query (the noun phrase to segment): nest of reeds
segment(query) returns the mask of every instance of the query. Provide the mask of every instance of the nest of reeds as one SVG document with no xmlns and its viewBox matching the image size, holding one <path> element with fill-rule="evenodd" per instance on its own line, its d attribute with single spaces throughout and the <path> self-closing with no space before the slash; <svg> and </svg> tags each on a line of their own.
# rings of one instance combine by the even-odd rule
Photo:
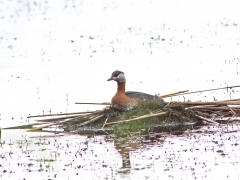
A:
<svg viewBox="0 0 240 180">
<path fill-rule="evenodd" d="M 67 132 L 83 134 L 114 134 L 118 136 L 123 136 L 127 134 L 143 134 L 151 132 L 160 132 L 171 129 L 175 129 L 180 126 L 180 127 L 188 125 L 205 124 L 217 125 L 220 123 L 228 123 L 234 121 L 239 121 L 240 106 L 240 99 L 236 99 L 232 100 L 219 101 L 207 102 L 167 102 L 164 107 L 154 103 L 143 104 L 128 111 L 124 112 L 117 111 L 108 106 L 102 110 L 81 112 L 57 114 L 53 114 L 30 116 L 28 118 L 39 117 L 44 118 L 33 124 L 22 126 L 32 131 L 46 130 L 46 128 L 52 128 L 52 132 L 55 128 L 60 128 Z M 75 103 L 78 104 L 110 105 L 110 103 Z M 172 93 L 161 97 L 167 97 L 175 95 L 177 93 Z M 46 119 L 46 117 L 51 117 L 53 116 L 57 116 L 57 118 L 50 118 Z M 184 94 L 185 91 L 181 91 L 177 94 Z"/>
<path fill-rule="evenodd" d="M 59 128 L 63 128 L 67 132 L 77 133 L 82 134 L 114 134 L 122 136 L 129 133 L 147 133 L 154 130 L 159 129 L 162 127 L 175 126 L 199 123 L 199 120 L 194 116 L 194 112 L 190 109 L 186 109 L 180 104 L 178 105 L 178 109 L 171 108 L 167 107 L 170 105 L 163 107 L 158 105 L 154 103 L 150 103 L 146 104 L 143 104 L 131 110 L 124 112 L 117 111 L 109 107 L 102 110 L 95 111 L 89 112 L 82 112 L 82 114 L 75 114 L 74 117 L 64 119 L 64 120 L 58 118 L 43 120 L 39 121 L 44 124 L 36 126 L 30 130 L 38 130 L 50 127 Z"/>
</svg>

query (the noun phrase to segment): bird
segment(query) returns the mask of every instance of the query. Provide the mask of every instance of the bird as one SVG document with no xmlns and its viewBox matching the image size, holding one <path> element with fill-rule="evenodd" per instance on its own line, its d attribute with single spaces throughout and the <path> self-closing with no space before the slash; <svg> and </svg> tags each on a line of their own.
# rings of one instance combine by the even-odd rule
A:
<svg viewBox="0 0 240 180">
<path fill-rule="evenodd" d="M 130 91 L 125 92 L 126 82 L 126 78 L 124 74 L 124 72 L 117 70 L 113 72 L 112 71 L 111 77 L 106 81 L 110 81 L 113 80 L 117 82 L 117 91 L 115 95 L 113 97 L 111 101 L 111 107 L 114 109 L 121 111 L 127 111 L 143 104 L 151 103 L 155 103 L 161 105 L 159 106 L 163 106 L 164 104 L 164 100 L 158 96 L 157 95 L 153 95 L 147 94 L 142 92 Z"/>
</svg>

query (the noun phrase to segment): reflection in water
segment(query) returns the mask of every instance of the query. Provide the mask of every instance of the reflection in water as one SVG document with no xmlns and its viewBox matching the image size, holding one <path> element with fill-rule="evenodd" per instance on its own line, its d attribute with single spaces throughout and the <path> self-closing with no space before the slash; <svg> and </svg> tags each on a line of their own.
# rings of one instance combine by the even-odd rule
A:
<svg viewBox="0 0 240 180">
<path fill-rule="evenodd" d="M 87 179 L 112 179 L 125 178 L 130 179 L 143 178 L 157 179 L 161 178 L 166 179 L 170 178 L 179 179 L 219 179 L 238 179 L 239 175 L 238 166 L 240 160 L 239 127 L 235 124 L 230 125 L 211 126 L 195 127 L 179 127 L 165 133 L 161 132 L 151 133 L 147 136 L 136 136 L 121 138 L 109 138 L 109 136 L 95 136 L 89 137 L 70 134 L 57 134 L 37 132 L 35 134 L 18 130 L 3 130 L 2 135 L 0 157 L 0 168 L 3 173 L 0 178 L 4 179 L 8 178 L 15 179 L 53 179 L 57 177 L 59 179 L 78 178 Z M 220 174 L 221 169 L 225 169 Z"/>
<path fill-rule="evenodd" d="M 239 154 L 240 147 L 238 142 L 240 138 L 239 135 L 239 129 L 235 124 L 230 127 L 225 125 L 220 126 L 208 126 L 185 129 L 183 129 L 182 134 L 178 133 L 175 135 L 167 135 L 157 136 L 153 138 L 149 137 L 141 137 L 134 139 L 123 140 L 119 139 L 114 141 L 115 147 L 122 156 L 123 165 L 121 170 L 118 172 L 127 174 L 131 177 L 138 177 L 141 173 L 144 177 L 153 178 L 164 178 L 196 179 L 194 178 L 203 179 L 212 179 L 219 178 L 228 179 L 230 176 L 238 179 L 239 175 L 237 170 L 238 166 Z M 229 168 L 220 174 L 216 172 L 227 165 L 231 166 Z"/>
<path fill-rule="evenodd" d="M 146 149 L 153 144 L 157 143 L 160 148 L 163 145 L 165 137 L 171 134 L 172 135 L 181 135 L 187 131 L 190 131 L 194 129 L 198 129 L 201 128 L 196 126 L 172 125 L 174 126 L 160 127 L 155 127 L 149 130 L 149 134 L 147 135 L 131 136 L 129 133 L 129 137 L 115 138 L 114 140 L 114 144 L 116 149 L 120 154 L 122 158 L 123 167 L 122 165 L 122 167 L 125 173 L 130 171 L 130 168 L 134 168 L 138 169 L 142 167 L 135 166 L 135 163 L 131 163 L 130 156 L 131 152 L 139 149 L 143 150 Z M 134 167 L 130 166 L 134 164 Z"/>
</svg>

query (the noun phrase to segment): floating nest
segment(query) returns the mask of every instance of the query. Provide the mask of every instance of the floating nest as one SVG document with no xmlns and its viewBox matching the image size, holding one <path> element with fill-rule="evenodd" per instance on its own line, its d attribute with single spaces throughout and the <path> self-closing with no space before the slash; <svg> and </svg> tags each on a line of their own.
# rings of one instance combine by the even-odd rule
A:
<svg viewBox="0 0 240 180">
<path fill-rule="evenodd" d="M 125 112 L 120 112 L 115 110 L 111 108 L 107 108 L 102 111 L 89 115 L 84 116 L 74 121 L 67 122 L 62 125 L 64 131 L 68 132 L 72 132 L 82 134 L 114 134 L 117 136 L 125 136 L 131 134 L 146 134 L 150 132 L 160 132 L 165 131 L 170 129 L 168 128 L 175 128 L 180 126 L 191 125 L 195 125 L 201 123 L 201 120 L 195 117 L 194 111 L 190 109 L 185 109 L 182 104 L 174 105 L 174 108 L 170 108 L 170 105 L 162 107 L 157 104 L 153 103 L 144 104 L 133 109 Z"/>
<path fill-rule="evenodd" d="M 40 120 L 35 123 L 16 127 L 10 127 L 11 129 L 22 128 L 28 129 L 30 131 L 55 131 L 60 128 L 66 132 L 91 135 L 98 134 L 109 134 L 117 136 L 141 135 L 144 134 L 159 133 L 168 132 L 172 133 L 180 131 L 186 127 L 205 124 L 218 125 L 221 123 L 227 123 L 239 121 L 240 107 L 240 99 L 208 102 L 170 102 L 165 104 L 165 106 L 160 106 L 159 104 L 153 103 L 143 104 L 128 111 L 124 112 L 117 111 L 108 106 L 103 110 L 80 112 L 70 113 L 54 114 L 30 116 L 27 118 L 45 118 Z M 78 104 L 91 104 L 110 105 L 109 103 L 75 103 Z M 49 116 L 58 116 L 54 118 L 49 118 Z M 171 96 L 175 94 L 174 92 Z"/>
</svg>

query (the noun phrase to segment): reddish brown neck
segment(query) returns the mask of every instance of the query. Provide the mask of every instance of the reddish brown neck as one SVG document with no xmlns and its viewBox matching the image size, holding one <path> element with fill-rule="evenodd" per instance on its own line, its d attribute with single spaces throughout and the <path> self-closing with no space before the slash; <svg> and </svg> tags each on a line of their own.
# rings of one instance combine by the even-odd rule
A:
<svg viewBox="0 0 240 180">
<path fill-rule="evenodd" d="M 121 83 L 117 83 L 118 87 L 117 89 L 117 93 L 124 93 L 125 95 L 125 82 L 127 81 Z"/>
</svg>

